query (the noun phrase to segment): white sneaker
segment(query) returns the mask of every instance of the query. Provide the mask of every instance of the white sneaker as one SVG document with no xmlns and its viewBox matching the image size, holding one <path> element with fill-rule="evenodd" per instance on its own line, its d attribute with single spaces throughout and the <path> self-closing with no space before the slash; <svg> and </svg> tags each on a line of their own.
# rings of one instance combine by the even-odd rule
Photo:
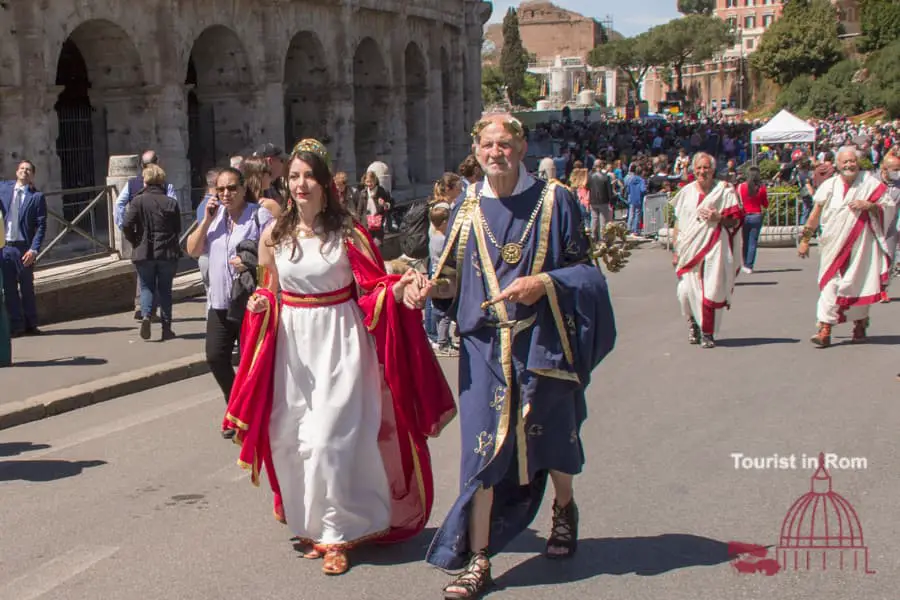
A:
<svg viewBox="0 0 900 600">
<path fill-rule="evenodd" d="M 745 266 L 741 268 L 742 272 L 748 274 L 752 274 L 753 272 L 753 270 L 752 269 Z"/>
</svg>

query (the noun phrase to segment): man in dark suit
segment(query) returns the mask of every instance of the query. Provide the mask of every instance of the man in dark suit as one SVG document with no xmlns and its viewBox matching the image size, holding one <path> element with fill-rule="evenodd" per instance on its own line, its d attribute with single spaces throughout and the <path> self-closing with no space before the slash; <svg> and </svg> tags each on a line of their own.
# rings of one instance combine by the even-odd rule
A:
<svg viewBox="0 0 900 600">
<path fill-rule="evenodd" d="M 12 337 L 40 334 L 37 324 L 37 308 L 34 287 L 33 267 L 41 247 L 46 231 L 47 210 L 44 195 L 33 187 L 35 165 L 26 159 L 18 164 L 15 181 L 0 181 L 0 205 L 2 205 L 3 221 L 6 243 L 2 250 L 2 264 L 6 306 L 8 312 Z"/>
<path fill-rule="evenodd" d="M 592 241 L 596 243 L 599 239 L 606 224 L 613 220 L 613 210 L 614 194 L 609 176 L 604 170 L 605 166 L 603 161 L 597 160 L 594 165 L 594 169 L 588 181 L 589 200 L 591 209 L 591 224 L 590 229 Z"/>
</svg>

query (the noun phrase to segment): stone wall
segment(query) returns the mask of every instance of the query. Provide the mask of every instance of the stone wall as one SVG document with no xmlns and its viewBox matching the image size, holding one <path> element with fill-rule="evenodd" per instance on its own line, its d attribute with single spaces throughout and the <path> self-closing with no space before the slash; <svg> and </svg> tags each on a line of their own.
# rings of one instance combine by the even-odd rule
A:
<svg viewBox="0 0 900 600">
<path fill-rule="evenodd" d="M 556 56 L 585 58 L 591 49 L 602 43 L 602 27 L 596 20 L 559 7 L 548 2 L 523 2 L 517 12 L 523 45 L 528 51 L 536 54 L 538 60 L 553 60 Z M 484 35 L 497 47 L 497 57 L 503 44 L 502 24 L 491 24 Z"/>
<path fill-rule="evenodd" d="M 142 0 L 140 10 L 125 0 L 86 2 L 34 2 L 30 0 L 7 0 L 0 5 L 0 140 L 0 177 L 11 176 L 19 159 L 27 157 L 37 165 L 37 185 L 46 191 L 104 182 L 108 156 L 156 149 L 172 183 L 179 189 L 202 185 L 203 172 L 266 141 L 288 148 L 299 138 L 313 136 L 325 140 L 334 158 L 335 168 L 355 176 L 374 159 L 390 164 L 396 186 L 437 178 L 446 168 L 455 167 L 468 151 L 467 130 L 480 113 L 480 53 L 483 25 L 490 13 L 490 4 L 475 0 Z"/>
</svg>

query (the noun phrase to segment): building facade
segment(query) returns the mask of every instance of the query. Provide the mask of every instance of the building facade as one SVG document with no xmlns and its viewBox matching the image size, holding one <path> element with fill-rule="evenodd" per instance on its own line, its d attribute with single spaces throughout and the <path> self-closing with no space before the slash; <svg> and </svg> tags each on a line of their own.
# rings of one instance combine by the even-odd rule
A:
<svg viewBox="0 0 900 600">
<path fill-rule="evenodd" d="M 267 141 L 289 149 L 300 137 L 318 137 L 330 148 L 335 168 L 357 177 L 372 161 L 381 160 L 391 167 L 395 187 L 428 182 L 459 163 L 469 150 L 468 129 L 481 112 L 481 53 L 483 26 L 490 14 L 490 4 L 475 0 L 142 0 L 140 8 L 123 0 L 44 2 L 9 0 L 0 4 L 0 140 L 0 177 L 10 177 L 21 158 L 35 162 L 39 187 L 47 191 L 104 184 L 109 156 L 156 149 L 171 182 L 179 189 L 203 185 L 204 171 Z"/>
<path fill-rule="evenodd" d="M 736 36 L 735 43 L 718 57 L 702 64 L 690 65 L 684 68 L 683 81 L 685 94 L 695 107 L 712 113 L 726 109 L 746 109 L 750 102 L 750 82 L 746 59 L 757 48 L 764 33 L 782 14 L 786 0 L 716 0 L 715 16 L 729 23 Z M 861 29 L 858 0 L 831 0 L 837 11 L 847 37 L 859 35 Z M 645 100 L 649 102 L 651 109 L 664 99 L 669 87 L 662 79 L 659 72 L 653 69 L 645 80 L 643 91 Z"/>
<path fill-rule="evenodd" d="M 602 24 L 597 20 L 559 7 L 547 1 L 527 1 L 521 3 L 517 11 L 520 33 L 523 44 L 527 51 L 536 54 L 538 62 L 552 61 L 559 57 L 576 57 L 586 60 L 588 52 L 604 42 L 604 30 Z M 488 26 L 485 36 L 496 49 L 497 58 L 503 44 L 502 23 Z"/>
</svg>

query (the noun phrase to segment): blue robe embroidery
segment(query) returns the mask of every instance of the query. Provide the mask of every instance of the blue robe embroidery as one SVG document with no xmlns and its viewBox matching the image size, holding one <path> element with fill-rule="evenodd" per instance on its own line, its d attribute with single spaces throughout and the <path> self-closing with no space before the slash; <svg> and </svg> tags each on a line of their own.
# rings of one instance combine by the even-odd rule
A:
<svg viewBox="0 0 900 600">
<path fill-rule="evenodd" d="M 461 428 L 460 494 L 429 547 L 425 560 L 443 569 L 460 569 L 469 558 L 468 524 L 471 499 L 479 487 L 494 488 L 489 554 L 500 550 L 531 523 L 540 506 L 549 470 L 579 474 L 585 461 L 579 431 L 587 413 L 584 390 L 596 365 L 613 349 L 617 332 L 605 277 L 593 263 L 578 204 L 567 189 L 560 185 L 538 181 L 522 194 L 502 199 L 480 199 L 481 183 L 470 187 L 467 197 L 453 209 L 443 264 L 456 269 L 459 293 L 453 305 L 462 342 L 459 367 L 459 409 Z M 540 275 L 548 294 L 532 307 L 506 302 L 482 310 L 482 303 L 495 296 L 520 276 Z M 520 241 L 537 203 L 543 204 L 523 246 L 521 260 L 513 266 L 502 261 L 498 245 Z M 486 230 L 490 230 L 499 244 L 494 244 Z"/>
</svg>

